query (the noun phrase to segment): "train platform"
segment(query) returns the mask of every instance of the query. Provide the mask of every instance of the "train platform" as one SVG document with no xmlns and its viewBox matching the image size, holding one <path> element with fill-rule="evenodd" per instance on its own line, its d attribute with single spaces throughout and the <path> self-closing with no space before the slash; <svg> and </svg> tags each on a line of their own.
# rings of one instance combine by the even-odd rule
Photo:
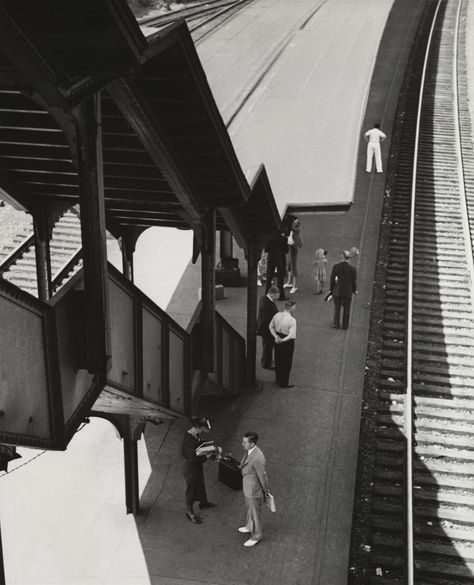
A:
<svg viewBox="0 0 474 585">
<path fill-rule="evenodd" d="M 272 372 L 257 369 L 258 386 L 236 397 L 204 396 L 197 410 L 213 419 L 213 437 L 228 452 L 239 458 L 242 433 L 253 429 L 261 435 L 259 444 L 265 454 L 271 490 L 277 500 L 277 514 L 265 513 L 265 540 L 248 550 L 237 530 L 245 515 L 243 496 L 218 482 L 215 463 L 206 463 L 206 480 L 209 497 L 218 507 L 202 511 L 203 525 L 192 525 L 186 518 L 179 446 L 187 421 L 148 427 L 140 446 L 141 516 L 124 516 L 121 445 L 108 422 L 97 420 L 90 423 L 95 430 L 93 441 L 87 427 L 79 433 L 65 453 L 46 453 L 42 461 L 18 471 L 23 481 L 1 479 L 0 497 L 12 504 L 1 513 L 7 583 L 62 585 L 345 585 L 347 578 L 360 415 L 372 288 L 385 176 L 364 173 L 365 144 L 361 140 L 361 130 L 379 118 L 390 135 L 404 69 L 423 2 L 393 1 L 294 1 L 296 19 L 289 22 L 288 3 L 261 1 L 260 18 L 268 20 L 268 54 L 276 54 L 270 43 L 288 31 L 286 55 L 269 77 L 258 75 L 260 64 L 254 66 L 255 77 L 242 81 L 242 91 L 265 79 L 239 107 L 225 104 L 225 82 L 219 92 L 203 50 L 211 52 L 213 38 L 198 48 L 219 106 L 224 108 L 237 152 L 248 172 L 263 161 L 281 209 L 316 202 L 320 204 L 352 202 L 348 212 L 301 213 L 303 246 L 299 255 L 300 276 L 296 293 L 298 330 L 291 381 L 296 387 L 282 390 L 275 385 Z M 350 330 L 331 330 L 332 306 L 314 294 L 310 263 L 317 247 L 328 249 L 328 271 L 339 258 L 340 250 L 354 246 L 359 249 L 358 268 L 359 295 L 354 299 Z M 216 309 L 243 335 L 245 328 L 246 288 L 227 288 Z M 189 299 L 197 296 L 196 265 L 186 271 L 168 308 L 170 313 L 186 315 Z M 268 88 L 284 92 L 283 74 L 294 76 L 294 87 L 306 87 L 307 94 L 280 96 L 272 102 Z M 332 53 L 337 53 L 339 61 L 351 63 L 350 76 L 336 75 Z M 249 48 L 252 40 L 241 33 L 244 22 L 236 18 L 235 42 Z M 254 12 L 251 31 L 255 37 L 265 37 Z M 356 49 L 365 43 L 371 48 L 358 59 Z M 350 41 L 351 19 L 357 34 Z M 227 43 L 215 43 L 224 55 Z M 101 437 L 101 455 L 93 453 Z M 245 152 L 244 141 L 256 147 Z"/>
<path fill-rule="evenodd" d="M 251 4 L 228 24 L 197 46 L 198 52 L 217 103 L 222 113 L 243 169 L 251 179 L 261 162 L 265 163 L 279 210 L 283 213 L 286 208 L 311 208 L 325 206 L 344 206 L 352 203 L 358 147 L 370 81 L 377 50 L 393 0 L 294 0 L 289 11 L 287 2 L 259 0 Z M 370 128 L 375 120 L 375 111 L 369 119 Z M 381 120 L 384 127 L 388 120 Z"/>
</svg>

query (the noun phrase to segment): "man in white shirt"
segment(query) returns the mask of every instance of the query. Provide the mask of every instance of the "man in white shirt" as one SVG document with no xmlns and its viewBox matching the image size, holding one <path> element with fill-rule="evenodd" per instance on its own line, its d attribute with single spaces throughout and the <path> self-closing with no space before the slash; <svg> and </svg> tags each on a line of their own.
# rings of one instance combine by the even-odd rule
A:
<svg viewBox="0 0 474 585">
<path fill-rule="evenodd" d="M 365 139 L 368 143 L 367 148 L 367 155 L 366 172 L 371 172 L 372 168 L 372 160 L 375 155 L 376 169 L 378 173 L 383 173 L 382 166 L 380 143 L 385 140 L 386 136 L 380 129 L 380 123 L 375 123 L 373 128 L 364 133 Z"/>
<path fill-rule="evenodd" d="M 289 383 L 289 375 L 291 370 L 296 336 L 296 320 L 293 316 L 296 306 L 296 302 L 288 300 L 284 305 L 284 311 L 275 314 L 270 323 L 269 328 L 271 333 L 275 340 L 275 365 L 276 383 L 283 388 L 291 388 L 295 386 Z"/>
</svg>

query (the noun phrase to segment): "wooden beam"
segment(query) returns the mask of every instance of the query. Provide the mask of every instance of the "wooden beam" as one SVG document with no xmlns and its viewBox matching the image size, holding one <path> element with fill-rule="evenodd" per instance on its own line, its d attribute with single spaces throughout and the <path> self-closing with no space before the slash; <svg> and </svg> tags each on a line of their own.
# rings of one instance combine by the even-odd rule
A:
<svg viewBox="0 0 474 585">
<path fill-rule="evenodd" d="M 246 346 L 247 350 L 246 361 L 246 383 L 250 386 L 254 386 L 256 379 L 256 331 L 257 309 L 257 266 L 261 248 L 254 243 L 252 243 L 247 250 L 248 275 L 247 276 L 247 341 Z"/>
<path fill-rule="evenodd" d="M 124 460 L 125 492 L 126 508 L 127 514 L 139 515 L 140 510 L 139 499 L 139 481 L 138 458 L 138 454 L 137 441 L 124 436 L 123 440 Z"/>
<path fill-rule="evenodd" d="M 102 148 L 100 126 L 101 122 L 100 107 L 100 96 L 97 94 L 83 101 L 77 110 L 77 118 L 79 194 L 81 217 L 81 228 L 83 249 L 87 350 L 88 372 L 105 375 L 110 354 L 108 311 L 107 296 L 108 292 L 105 218 L 102 166 Z"/>
<path fill-rule="evenodd" d="M 50 248 L 50 242 L 52 235 L 52 219 L 49 215 L 46 207 L 40 209 L 36 209 L 33 214 L 33 220 L 35 240 L 36 273 L 37 277 L 38 296 L 40 300 L 48 300 L 52 295 L 52 278 Z"/>
<path fill-rule="evenodd" d="M 224 260 L 233 257 L 233 239 L 232 234 L 226 231 L 220 230 L 220 256 L 221 264 L 223 265 Z"/>
<path fill-rule="evenodd" d="M 149 105 L 136 87 L 129 81 L 122 78 L 108 85 L 107 89 L 121 111 L 135 132 L 137 136 L 168 182 L 177 198 L 185 209 L 194 227 L 199 228 L 200 220 L 206 210 L 188 179 L 186 170 L 166 137 L 165 133 L 156 119 Z"/>
<path fill-rule="evenodd" d="M 21 80 L 26 86 L 30 85 L 40 93 L 49 106 L 67 110 L 67 101 L 59 88 L 67 82 L 66 76 L 61 78 L 48 65 L 44 59 L 38 58 L 41 53 L 37 51 L 38 47 L 32 47 L 30 41 L 21 31 L 10 15 L 7 7 L 0 5 L 0 35 L 2 39 L 2 50 L 21 73 Z"/>
<path fill-rule="evenodd" d="M 206 372 L 214 372 L 215 314 L 215 219 L 216 211 L 210 209 L 202 221 L 201 234 L 202 232 L 201 265 L 202 294 L 201 329 L 201 369 Z"/>
<path fill-rule="evenodd" d="M 1 531 L 1 524 L 0 527 L 0 585 L 6 585 L 4 566 L 4 560 L 3 549 Z"/>
<path fill-rule="evenodd" d="M 115 387 L 108 382 L 105 387 L 92 407 L 92 411 L 105 414 L 129 415 L 130 416 L 140 417 L 154 423 L 158 423 L 178 418 L 178 414 L 164 407 L 131 394 Z"/>
<path fill-rule="evenodd" d="M 246 227 L 242 221 L 240 215 L 235 211 L 231 208 L 227 208 L 219 207 L 219 212 L 239 246 L 244 249 L 246 249 L 248 244 L 249 237 L 249 233 Z"/>
</svg>

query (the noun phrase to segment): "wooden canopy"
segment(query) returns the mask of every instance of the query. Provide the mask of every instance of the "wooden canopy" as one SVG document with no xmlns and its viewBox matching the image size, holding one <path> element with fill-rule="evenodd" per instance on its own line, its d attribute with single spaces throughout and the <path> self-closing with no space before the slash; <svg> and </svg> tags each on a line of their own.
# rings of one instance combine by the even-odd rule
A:
<svg viewBox="0 0 474 585">
<path fill-rule="evenodd" d="M 217 209 L 217 229 L 230 230 L 243 248 L 256 232 L 276 231 L 280 222 L 270 190 L 259 188 L 257 199 L 251 193 L 214 100 L 185 22 L 178 22 L 145 39 L 124 0 L 69 0 L 60 4 L 55 0 L 0 0 L 0 188 L 28 210 L 47 209 L 54 214 L 77 203 L 79 198 L 78 151 L 81 147 L 78 129 L 82 101 L 100 91 L 104 196 L 107 227 L 116 237 L 139 233 L 152 225 L 196 229 L 208 209 Z M 271 216 L 262 215 L 261 209 L 270 210 Z"/>
</svg>

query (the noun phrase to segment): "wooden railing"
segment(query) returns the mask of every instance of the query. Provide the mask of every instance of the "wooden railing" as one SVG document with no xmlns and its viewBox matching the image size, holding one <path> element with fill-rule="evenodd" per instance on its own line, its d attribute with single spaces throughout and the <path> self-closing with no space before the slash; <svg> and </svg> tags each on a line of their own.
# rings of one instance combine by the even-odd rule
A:
<svg viewBox="0 0 474 585">
<path fill-rule="evenodd" d="M 181 413 L 188 413 L 190 408 L 190 396 L 192 368 L 190 335 L 139 289 L 124 277 L 119 271 L 109 264 L 109 306 L 112 365 L 107 378 L 132 394 Z"/>
<path fill-rule="evenodd" d="M 232 394 L 237 394 L 241 389 L 244 383 L 245 371 L 245 340 L 216 310 L 216 341 L 215 345 L 216 353 L 216 374 L 217 380 L 220 386 Z"/>
<path fill-rule="evenodd" d="M 33 232 L 25 237 L 23 241 L 19 243 L 17 247 L 8 254 L 0 263 L 0 274 L 8 271 L 23 255 L 26 252 L 33 246 L 35 242 L 35 237 Z"/>
<path fill-rule="evenodd" d="M 245 340 L 219 312 L 215 311 L 215 339 L 214 352 L 215 370 L 211 377 L 218 384 L 225 394 L 237 394 L 240 390 L 244 383 L 245 371 Z M 201 312 L 201 304 L 199 303 L 191 320 L 188 330 L 191 334 L 192 344 L 193 367 L 196 371 L 200 369 L 200 356 L 201 334 L 200 320 Z"/>
</svg>

